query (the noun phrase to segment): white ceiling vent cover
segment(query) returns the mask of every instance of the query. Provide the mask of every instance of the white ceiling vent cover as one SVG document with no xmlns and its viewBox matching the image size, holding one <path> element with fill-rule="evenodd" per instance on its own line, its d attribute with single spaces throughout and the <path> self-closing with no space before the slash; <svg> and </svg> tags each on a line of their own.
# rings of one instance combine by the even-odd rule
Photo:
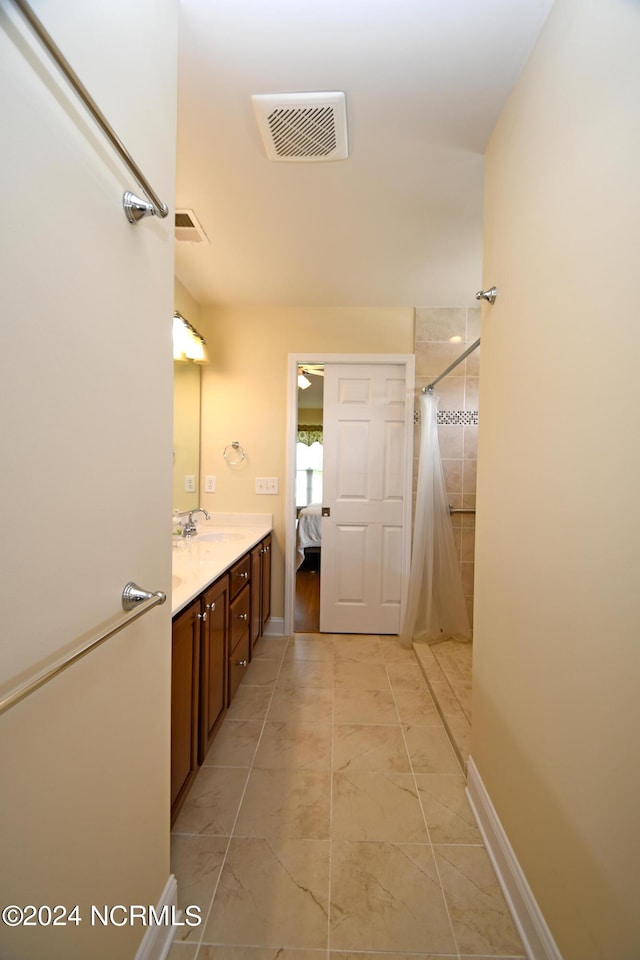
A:
<svg viewBox="0 0 640 960">
<path fill-rule="evenodd" d="M 175 211 L 175 238 L 177 242 L 198 243 L 204 242 L 209 244 L 209 240 L 197 218 L 193 210 L 185 209 Z"/>
<path fill-rule="evenodd" d="M 348 155 L 345 94 L 341 92 L 261 95 L 252 96 L 253 107 L 268 158 L 275 161 L 315 162 L 345 159 Z"/>
</svg>

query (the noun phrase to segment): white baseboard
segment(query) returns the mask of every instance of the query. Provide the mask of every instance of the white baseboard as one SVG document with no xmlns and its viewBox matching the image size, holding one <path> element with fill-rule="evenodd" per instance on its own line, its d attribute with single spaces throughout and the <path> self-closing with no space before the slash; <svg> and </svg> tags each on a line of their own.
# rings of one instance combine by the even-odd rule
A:
<svg viewBox="0 0 640 960">
<path fill-rule="evenodd" d="M 134 960 L 166 960 L 173 943 L 176 928 L 170 924 L 148 926 Z M 170 875 L 156 910 L 160 914 L 163 908 L 168 907 L 170 915 L 177 910 L 177 883 L 174 876 Z"/>
<path fill-rule="evenodd" d="M 470 756 L 467 767 L 467 796 L 508 905 L 526 950 L 528 960 L 563 960 L 517 859 L 473 760 Z"/>
<path fill-rule="evenodd" d="M 268 622 L 264 634 L 266 636 L 284 636 L 284 618 L 280 617 L 271 617 Z"/>
</svg>

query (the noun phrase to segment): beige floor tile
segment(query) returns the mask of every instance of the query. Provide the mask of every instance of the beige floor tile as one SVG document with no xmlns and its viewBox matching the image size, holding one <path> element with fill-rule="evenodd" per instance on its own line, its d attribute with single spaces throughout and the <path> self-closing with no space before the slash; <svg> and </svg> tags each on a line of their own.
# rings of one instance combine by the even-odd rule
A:
<svg viewBox="0 0 640 960">
<path fill-rule="evenodd" d="M 336 659 L 341 660 L 346 659 L 363 662 L 382 662 L 382 651 L 379 637 L 375 635 L 348 635 L 334 637 L 334 650 Z"/>
<path fill-rule="evenodd" d="M 403 662 L 416 662 L 413 650 L 401 647 L 398 637 L 384 636 L 380 636 L 380 648 L 383 658 L 386 663 Z"/>
<path fill-rule="evenodd" d="M 253 769 L 250 775 L 234 833 L 237 837 L 286 838 L 323 840 L 329 838 L 330 792 L 330 773 L 287 770 Z"/>
<path fill-rule="evenodd" d="M 368 689 L 389 690 L 390 686 L 387 668 L 383 662 L 378 663 L 346 659 L 336 659 L 334 670 L 336 689 L 340 688 L 349 690 L 358 689 Z"/>
<path fill-rule="evenodd" d="M 322 949 L 327 947 L 327 921 L 329 870 L 329 842 L 319 841 L 252 839 L 232 839 L 216 896 L 203 937 L 203 943 L 259 945 L 278 948 L 309 948 Z"/>
<path fill-rule="evenodd" d="M 174 942 L 167 956 L 167 960 L 195 960 L 197 951 L 197 944 Z"/>
<path fill-rule="evenodd" d="M 333 693 L 330 689 L 313 687 L 299 687 L 293 684 L 278 684 L 274 692 L 268 715 L 268 721 L 281 721 L 293 724 L 304 722 L 330 723 L 332 719 L 333 707 Z"/>
<path fill-rule="evenodd" d="M 337 688 L 334 697 L 334 723 L 372 723 L 377 724 L 398 723 L 398 717 L 393 697 L 390 689 L 384 690 L 374 690 Z"/>
<path fill-rule="evenodd" d="M 465 714 L 449 683 L 446 681 L 440 681 L 432 682 L 431 687 L 433 691 L 433 697 L 437 702 L 444 716 L 456 719 L 466 719 Z"/>
<path fill-rule="evenodd" d="M 465 719 L 459 719 L 447 718 L 447 727 L 458 751 L 465 763 L 468 758 L 471 750 L 471 726 L 469 721 Z"/>
<path fill-rule="evenodd" d="M 334 681 L 334 661 L 329 659 L 322 661 L 305 660 L 292 658 L 283 662 L 275 689 L 283 685 L 295 684 L 300 687 L 314 687 L 332 689 Z"/>
<path fill-rule="evenodd" d="M 308 950 L 297 948 L 291 950 L 278 947 L 257 947 L 224 945 L 220 946 L 210 945 L 203 945 L 198 956 L 198 960 L 327 960 L 327 953 L 326 949 L 318 950 Z"/>
<path fill-rule="evenodd" d="M 226 719 L 264 720 L 270 703 L 273 691 L 269 688 L 241 683 L 226 714 Z"/>
<path fill-rule="evenodd" d="M 377 951 L 455 953 L 455 946 L 430 845 L 336 842 L 332 843 L 330 949 Z"/>
<path fill-rule="evenodd" d="M 482 840 L 465 793 L 466 782 L 463 775 L 416 775 L 416 781 L 432 843 L 451 844 L 481 844 Z"/>
<path fill-rule="evenodd" d="M 358 771 L 353 770 L 348 773 L 335 773 L 333 779 L 331 839 L 362 841 L 381 841 L 399 843 L 428 843 L 428 836 L 413 777 L 409 774 Z"/>
<path fill-rule="evenodd" d="M 421 689 L 406 689 L 398 690 L 395 694 L 397 709 L 401 722 L 406 723 L 441 726 L 442 722 L 434 701 L 426 686 Z"/>
<path fill-rule="evenodd" d="M 331 638 L 318 638 L 318 635 L 311 635 L 307 636 L 298 634 L 290 642 L 286 649 L 284 659 L 287 660 L 295 659 L 310 660 L 333 660 L 334 656 L 334 650 Z"/>
<path fill-rule="evenodd" d="M 337 772 L 349 772 L 355 770 L 388 772 L 411 773 L 411 768 L 402 732 L 399 726 L 387 725 L 352 725 L 347 724 L 333 726 L 333 769 Z"/>
<path fill-rule="evenodd" d="M 520 939 L 515 928 L 485 849 L 479 846 L 441 846 L 434 847 L 438 866 L 460 953 L 517 956 L 524 953 Z"/>
<path fill-rule="evenodd" d="M 263 725 L 263 721 L 243 720 L 236 720 L 225 718 L 220 727 L 204 761 L 204 766 L 233 766 L 246 767 L 250 766 L 254 756 Z"/>
<path fill-rule="evenodd" d="M 429 645 L 428 644 L 416 643 L 413 648 L 415 655 L 424 672 L 430 680 L 441 681 L 445 679 L 444 675 Z"/>
<path fill-rule="evenodd" d="M 452 685 L 454 694 L 466 716 L 470 722 L 472 714 L 472 686 L 471 681 L 456 680 Z"/>
<path fill-rule="evenodd" d="M 260 659 L 256 658 L 251 661 L 245 671 L 244 677 L 242 682 L 249 685 L 272 686 L 277 678 L 280 668 L 280 661 L 271 659 Z"/>
<path fill-rule="evenodd" d="M 230 836 L 247 780 L 248 770 L 240 768 L 224 768 L 221 775 L 221 769 L 214 767 L 202 767 L 180 812 L 173 829 L 174 833 Z"/>
<path fill-rule="evenodd" d="M 414 772 L 418 774 L 429 774 L 433 773 L 448 774 L 457 774 L 461 772 L 460 766 L 447 735 L 443 727 L 415 725 L 409 724 L 403 726 L 408 749 Z"/>
<path fill-rule="evenodd" d="M 277 637 L 262 636 L 252 651 L 252 660 L 259 659 L 270 659 L 281 660 L 284 654 L 289 641 L 289 637 Z"/>
<path fill-rule="evenodd" d="M 227 837 L 189 836 L 172 835 L 171 840 L 171 871 L 175 876 L 178 888 L 178 906 L 181 910 L 190 905 L 199 907 L 202 923 L 206 921 L 209 908 L 223 863 L 229 841 Z M 200 941 L 202 926 L 192 927 L 186 925 L 177 929 L 176 940 Z"/>
<path fill-rule="evenodd" d="M 417 690 L 427 690 L 426 683 L 421 669 L 415 661 L 407 661 L 400 663 L 396 663 L 387 665 L 388 674 L 392 689 L 404 692 L 406 689 Z"/>
<path fill-rule="evenodd" d="M 329 950 L 329 960 L 457 960 L 457 954 L 453 955 L 449 954 L 419 953 L 391 953 L 387 952 L 381 953 L 368 951 L 364 952 L 341 951 Z M 505 960 L 505 958 L 500 958 L 500 960 Z"/>
<path fill-rule="evenodd" d="M 314 722 L 301 722 L 293 723 L 282 721 L 266 721 L 253 765 L 260 768 L 312 770 L 329 770 L 331 765 L 331 752 L 332 730 L 331 725 Z"/>
</svg>

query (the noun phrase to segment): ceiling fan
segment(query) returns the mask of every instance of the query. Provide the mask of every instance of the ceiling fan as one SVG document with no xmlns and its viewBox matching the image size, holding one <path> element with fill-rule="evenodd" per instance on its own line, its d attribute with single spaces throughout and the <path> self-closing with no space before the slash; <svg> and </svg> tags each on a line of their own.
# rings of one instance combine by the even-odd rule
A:
<svg viewBox="0 0 640 960">
<path fill-rule="evenodd" d="M 298 366 L 298 387 L 301 389 L 306 389 L 312 385 L 312 382 L 307 378 L 310 376 L 324 376 L 324 366 L 321 364 L 302 364 Z"/>
</svg>

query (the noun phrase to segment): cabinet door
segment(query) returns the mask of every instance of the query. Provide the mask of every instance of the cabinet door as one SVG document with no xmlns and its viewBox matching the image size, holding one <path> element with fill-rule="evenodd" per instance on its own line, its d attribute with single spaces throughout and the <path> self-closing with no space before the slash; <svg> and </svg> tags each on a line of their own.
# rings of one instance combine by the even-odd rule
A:
<svg viewBox="0 0 640 960">
<path fill-rule="evenodd" d="M 263 548 L 262 559 L 262 590 L 261 633 L 263 633 L 266 625 L 271 615 L 271 558 L 272 536 L 268 535 L 262 543 Z"/>
<path fill-rule="evenodd" d="M 202 613 L 200 679 L 200 723 L 198 753 L 199 764 L 204 761 L 226 707 L 226 671 L 228 652 L 228 624 L 229 580 L 228 576 L 223 576 L 207 589 L 202 598 Z"/>
<path fill-rule="evenodd" d="M 262 633 L 262 583 L 263 543 L 259 543 L 251 552 L 251 576 L 250 580 L 251 598 L 250 641 L 250 658 L 252 657 L 254 648 Z"/>
<path fill-rule="evenodd" d="M 173 625 L 172 640 L 171 704 L 171 795 L 172 817 L 176 814 L 188 790 L 197 769 L 198 701 L 199 673 L 200 602 L 196 601 L 175 618 Z"/>
<path fill-rule="evenodd" d="M 248 585 L 230 602 L 229 631 L 229 687 L 228 702 L 230 703 L 243 676 L 249 660 L 249 645 L 250 589 Z"/>
</svg>

